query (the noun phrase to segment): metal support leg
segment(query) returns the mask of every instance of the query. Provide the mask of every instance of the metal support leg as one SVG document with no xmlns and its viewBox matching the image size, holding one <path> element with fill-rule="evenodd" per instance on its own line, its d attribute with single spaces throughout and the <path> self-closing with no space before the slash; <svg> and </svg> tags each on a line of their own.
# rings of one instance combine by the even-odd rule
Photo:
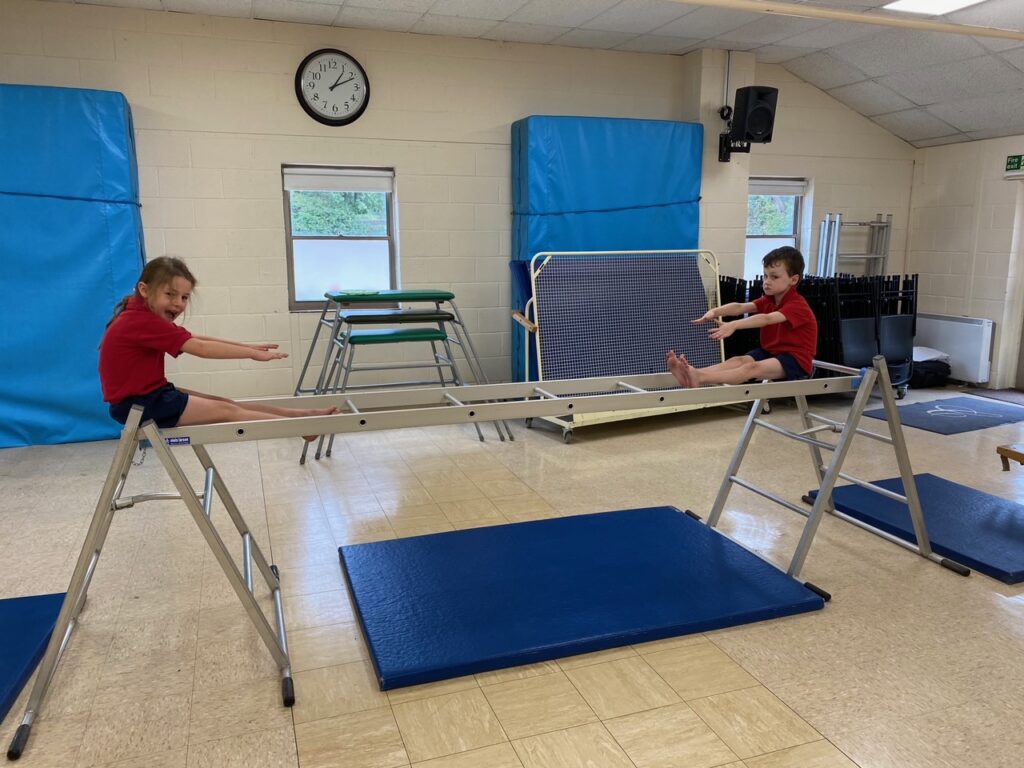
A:
<svg viewBox="0 0 1024 768">
<path fill-rule="evenodd" d="M 750 442 L 755 424 L 755 420 L 761 412 L 764 400 L 758 399 L 753 403 L 736 449 L 729 464 L 715 501 L 706 523 L 711 527 L 716 526 L 724 509 L 725 503 L 730 492 L 733 479 L 736 475 Z"/>
<path fill-rule="evenodd" d="M 102 490 L 96 505 L 92 521 L 67 590 L 65 598 L 48 645 L 38 669 L 36 679 L 21 724 L 16 731 L 7 753 L 8 760 L 18 760 L 27 744 L 33 722 L 41 709 L 42 703 L 62 655 L 72 634 L 82 607 L 114 514 L 114 499 L 124 485 L 138 441 L 138 427 L 142 409 L 136 405 L 129 414 Z"/>
<path fill-rule="evenodd" d="M 465 383 L 456 365 L 450 344 L 447 338 L 442 341 L 447 357 L 447 364 L 451 371 L 454 382 L 457 386 L 464 386 Z M 478 422 L 474 422 L 474 426 L 476 430 L 480 442 L 486 442 Z M 434 348 L 435 359 L 439 359 L 437 355 L 436 348 Z M 442 386 L 444 386 L 443 374 L 441 377 Z M 441 371 L 439 366 L 438 370 L 440 375 Z M 432 348 L 435 343 L 432 342 Z"/>
</svg>

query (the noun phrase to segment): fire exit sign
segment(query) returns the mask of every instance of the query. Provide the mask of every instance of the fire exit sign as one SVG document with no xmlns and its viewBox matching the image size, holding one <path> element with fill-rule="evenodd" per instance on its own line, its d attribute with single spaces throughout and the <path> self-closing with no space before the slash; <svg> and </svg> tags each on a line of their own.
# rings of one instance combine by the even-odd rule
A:
<svg viewBox="0 0 1024 768">
<path fill-rule="evenodd" d="M 1005 171 L 1019 171 L 1024 169 L 1024 163 L 1022 163 L 1022 159 L 1024 159 L 1024 155 L 1017 154 L 1019 155 L 1007 155 Z"/>
</svg>

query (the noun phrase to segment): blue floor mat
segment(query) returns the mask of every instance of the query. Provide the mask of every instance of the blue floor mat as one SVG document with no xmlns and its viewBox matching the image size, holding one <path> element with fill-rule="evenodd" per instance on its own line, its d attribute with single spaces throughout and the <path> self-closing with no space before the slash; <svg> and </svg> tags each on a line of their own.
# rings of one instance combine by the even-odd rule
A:
<svg viewBox="0 0 1024 768">
<path fill-rule="evenodd" d="M 3 720 L 44 653 L 63 602 L 64 593 L 58 593 L 0 600 L 0 722 Z"/>
<path fill-rule="evenodd" d="M 822 597 L 712 529 L 670 506 L 549 519 L 340 547 L 339 552 L 382 690 L 768 619 L 823 608 Z"/>
<path fill-rule="evenodd" d="M 929 474 L 914 474 L 928 534 L 935 552 L 1008 584 L 1024 582 L 1024 506 Z M 834 488 L 833 499 L 837 509 L 907 541 L 916 543 L 907 505 L 853 485 Z M 903 495 L 903 484 L 901 478 L 889 478 L 875 483 Z"/>
<path fill-rule="evenodd" d="M 899 415 L 903 425 L 945 435 L 957 434 L 999 425 L 1024 421 L 1024 407 L 1005 402 L 984 398 L 965 396 L 898 406 Z M 878 419 L 886 419 L 884 409 L 865 411 L 864 415 Z"/>
</svg>

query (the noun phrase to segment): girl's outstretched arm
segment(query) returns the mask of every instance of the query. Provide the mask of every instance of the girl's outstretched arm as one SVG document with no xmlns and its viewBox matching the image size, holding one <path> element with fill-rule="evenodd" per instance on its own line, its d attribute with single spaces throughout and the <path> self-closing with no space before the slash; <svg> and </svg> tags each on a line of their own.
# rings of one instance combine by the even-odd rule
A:
<svg viewBox="0 0 1024 768">
<path fill-rule="evenodd" d="M 196 334 L 191 337 L 197 339 L 204 341 L 213 341 L 218 342 L 267 351 L 278 348 L 279 344 L 269 343 L 251 343 L 241 342 Z"/>
<path fill-rule="evenodd" d="M 276 345 L 247 345 L 204 337 L 193 336 L 181 346 L 183 352 L 207 359 L 250 359 L 258 361 L 269 361 L 288 357 L 287 353 L 264 347 L 276 347 Z"/>
</svg>

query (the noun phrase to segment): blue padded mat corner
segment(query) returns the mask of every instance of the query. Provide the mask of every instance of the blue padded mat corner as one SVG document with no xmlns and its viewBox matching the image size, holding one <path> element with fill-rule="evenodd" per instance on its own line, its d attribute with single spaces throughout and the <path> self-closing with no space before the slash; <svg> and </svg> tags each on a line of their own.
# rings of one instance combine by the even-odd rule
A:
<svg viewBox="0 0 1024 768">
<path fill-rule="evenodd" d="M 959 396 L 944 399 L 898 406 L 899 415 L 903 425 L 945 435 L 956 434 L 1011 423 L 1024 421 L 1024 407 L 1005 402 L 978 397 Z M 863 412 L 865 416 L 885 420 L 885 409 L 875 409 Z"/>
<path fill-rule="evenodd" d="M 914 474 L 929 538 L 935 552 L 1007 584 L 1024 582 L 1024 506 L 1011 501 L 928 474 Z M 838 510 L 907 541 L 916 543 L 907 505 L 887 498 L 855 485 L 834 488 L 833 500 Z M 881 487 L 903 494 L 903 481 L 899 477 L 876 481 Z"/>
<path fill-rule="evenodd" d="M 0 600 L 0 722 L 3 720 L 42 657 L 59 614 L 65 593 L 49 594 Z"/>
<path fill-rule="evenodd" d="M 796 580 L 700 522 L 669 506 L 548 519 L 340 547 L 339 552 L 382 690 L 779 617 L 823 608 L 823 599 Z"/>
</svg>

